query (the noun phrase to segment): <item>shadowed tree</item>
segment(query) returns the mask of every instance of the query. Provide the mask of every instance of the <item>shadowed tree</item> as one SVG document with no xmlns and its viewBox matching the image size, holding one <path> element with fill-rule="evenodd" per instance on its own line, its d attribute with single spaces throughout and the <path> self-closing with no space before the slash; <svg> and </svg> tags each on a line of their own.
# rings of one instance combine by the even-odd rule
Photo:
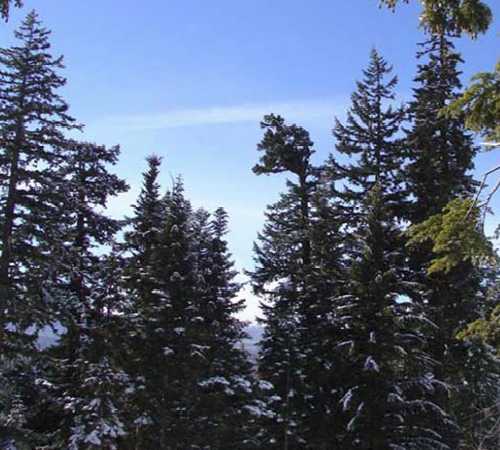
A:
<svg viewBox="0 0 500 450">
<path fill-rule="evenodd" d="M 274 414 L 274 419 L 266 424 L 263 437 L 266 448 L 291 449 L 301 448 L 303 444 L 301 419 L 304 413 L 304 350 L 301 343 L 301 329 L 308 326 L 303 322 L 306 281 L 311 262 L 311 242 L 310 229 L 312 196 L 317 179 L 317 170 L 311 163 L 310 159 L 313 153 L 313 144 L 306 130 L 294 124 L 288 125 L 282 117 L 272 114 L 264 117 L 261 127 L 265 130 L 264 136 L 257 149 L 262 152 L 259 163 L 252 170 L 257 174 L 288 173 L 296 179 L 287 181 L 288 192 L 282 194 L 279 201 L 268 207 L 266 224 L 254 247 L 256 267 L 250 276 L 256 293 L 265 295 L 267 302 L 263 306 L 265 329 L 259 356 L 259 374 L 267 381 L 271 382 L 274 387 L 269 405 Z"/>
<path fill-rule="evenodd" d="M 24 363 L 24 368 L 19 364 L 9 378 L 15 387 L 16 402 L 10 404 L 19 406 L 21 400 L 27 402 L 37 397 L 37 388 L 33 385 L 36 368 L 34 361 L 33 335 L 29 336 L 25 331 L 34 324 L 49 323 L 52 319 L 48 305 L 51 299 L 46 290 L 52 269 L 58 266 L 57 256 L 53 249 L 53 244 L 60 234 L 58 219 L 67 205 L 65 197 L 65 183 L 57 169 L 66 156 L 67 142 L 64 133 L 77 127 L 67 112 L 68 106 L 58 92 L 65 84 L 65 79 L 57 73 L 63 66 L 61 57 L 54 57 L 50 54 L 49 31 L 44 28 L 35 12 L 30 12 L 15 34 L 18 44 L 0 50 L 0 258 L 0 354 L 12 364 Z M 35 407 L 28 403 L 26 421 L 37 412 Z M 1 416 L 8 415 L 8 402 L 2 404 Z M 15 407 L 18 412 L 23 408 Z M 7 411 L 2 409 L 7 404 Z M 30 367 L 25 366 L 29 360 Z"/>
</svg>

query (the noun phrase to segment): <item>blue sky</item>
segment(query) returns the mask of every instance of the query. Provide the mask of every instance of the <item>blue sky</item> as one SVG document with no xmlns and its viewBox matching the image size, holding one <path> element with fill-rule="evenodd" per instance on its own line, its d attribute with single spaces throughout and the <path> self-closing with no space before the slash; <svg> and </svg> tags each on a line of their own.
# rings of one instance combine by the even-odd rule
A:
<svg viewBox="0 0 500 450">
<path fill-rule="evenodd" d="M 342 118 L 349 103 L 349 97 L 367 62 L 370 49 L 375 47 L 393 64 L 400 81 L 397 94 L 402 98 L 409 98 L 416 64 L 416 43 L 424 39 L 417 27 L 419 9 L 417 1 L 401 6 L 396 14 L 377 8 L 377 0 L 212 0 L 151 0 L 140 2 L 133 0 L 26 0 L 24 9 L 14 11 L 8 24 L 0 26 L 0 42 L 4 45 L 12 42 L 12 30 L 30 9 L 35 8 L 48 28 L 53 31 L 52 41 L 55 54 L 65 54 L 67 85 L 63 92 L 73 115 L 87 127 L 82 138 L 104 144 L 121 144 L 122 158 L 116 169 L 132 186 L 131 191 L 111 203 L 110 210 L 117 215 L 125 214 L 138 193 L 145 156 L 153 152 L 164 157 L 163 183 L 166 188 L 174 175 L 183 174 L 188 194 L 194 204 L 212 209 L 222 204 L 230 214 L 230 243 L 238 268 L 252 268 L 252 242 L 262 225 L 265 206 L 275 200 L 284 182 L 282 177 L 257 177 L 250 172 L 257 159 L 256 144 L 260 138 L 259 119 L 267 112 L 279 113 L 307 128 L 316 144 L 317 160 L 322 160 L 333 150 L 334 142 L 330 132 L 334 116 Z M 488 34 L 474 41 L 463 39 L 456 44 L 465 59 L 464 82 L 476 71 L 491 69 L 498 57 L 500 2 L 489 0 L 497 19 Z M 476 162 L 478 175 L 493 166 L 499 151 L 481 155 Z M 245 316 L 251 318 L 255 313 L 255 299 L 249 299 L 250 307 Z M 499 194 L 493 208 L 500 211 Z"/>
</svg>

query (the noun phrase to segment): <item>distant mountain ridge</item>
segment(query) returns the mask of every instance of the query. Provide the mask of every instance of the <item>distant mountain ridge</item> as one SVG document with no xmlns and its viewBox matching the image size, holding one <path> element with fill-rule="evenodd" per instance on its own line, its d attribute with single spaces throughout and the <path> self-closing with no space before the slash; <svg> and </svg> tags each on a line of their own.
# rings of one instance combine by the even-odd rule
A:
<svg viewBox="0 0 500 450">
<path fill-rule="evenodd" d="M 262 338 L 263 332 L 263 328 L 259 325 L 254 323 L 250 323 L 245 329 L 246 334 L 247 332 L 248 338 L 243 340 L 242 344 L 244 348 L 248 353 L 253 362 L 256 361 L 259 349 L 259 343 Z"/>
</svg>

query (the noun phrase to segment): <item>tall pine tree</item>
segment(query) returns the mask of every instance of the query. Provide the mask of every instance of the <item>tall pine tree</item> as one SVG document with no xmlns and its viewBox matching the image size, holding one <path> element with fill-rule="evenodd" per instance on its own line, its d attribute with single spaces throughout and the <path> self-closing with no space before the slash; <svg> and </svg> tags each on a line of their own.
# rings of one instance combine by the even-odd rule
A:
<svg viewBox="0 0 500 450">
<path fill-rule="evenodd" d="M 300 448 L 305 442 L 302 433 L 302 420 L 305 410 L 304 359 L 305 355 L 302 336 L 307 280 L 311 262 L 311 241 L 310 230 L 312 197 L 317 177 L 317 170 L 310 161 L 313 151 L 313 144 L 307 131 L 296 125 L 287 125 L 282 117 L 271 114 L 264 117 L 261 127 L 265 130 L 264 136 L 257 149 L 263 152 L 259 162 L 253 169 L 256 174 L 289 173 L 296 177 L 293 181 L 287 180 L 288 191 L 280 196 L 279 201 L 268 207 L 267 221 L 255 247 L 256 268 L 251 274 L 255 292 L 265 296 L 267 302 L 262 305 L 264 314 L 262 322 L 265 327 L 259 357 L 259 375 L 274 386 L 269 405 L 275 416 L 265 424 L 262 444 L 269 448 L 291 449 Z"/>
<path fill-rule="evenodd" d="M 64 157 L 66 148 L 65 132 L 76 128 L 75 121 L 67 114 L 68 106 L 58 92 L 65 84 L 65 80 L 58 72 L 63 68 L 62 57 L 54 57 L 50 54 L 49 31 L 43 27 L 35 12 L 30 12 L 15 34 L 19 44 L 0 50 L 0 280 L 0 353 L 5 361 L 5 367 L 17 367 L 6 376 L 12 383 L 13 401 L 2 402 L 2 417 L 10 417 L 9 408 L 25 412 L 28 416 L 10 423 L 27 424 L 37 412 L 32 403 L 37 396 L 37 389 L 33 383 L 36 369 L 33 339 L 27 335 L 26 330 L 35 324 L 50 322 L 50 311 L 45 304 L 49 297 L 44 286 L 49 274 L 49 268 L 57 264 L 52 251 L 53 238 L 58 234 L 57 220 L 64 204 L 64 184 L 57 169 Z M 16 435 L 29 435 L 22 431 Z M 28 361 L 32 367 L 25 367 Z"/>
<path fill-rule="evenodd" d="M 451 39 L 454 35 L 442 30 L 429 36 L 418 55 L 421 61 L 415 81 L 414 98 L 410 105 L 411 128 L 407 131 L 406 142 L 408 162 L 405 173 L 409 192 L 413 199 L 407 211 L 411 224 L 418 224 L 435 215 L 440 214 L 449 202 L 458 197 L 464 198 L 473 194 L 475 187 L 470 171 L 473 167 L 473 159 L 477 150 L 473 144 L 472 137 L 465 129 L 463 116 L 448 117 L 440 112 L 460 95 L 460 73 L 458 68 L 461 58 L 455 50 Z M 482 272 L 469 261 L 462 261 L 450 270 L 429 274 L 427 270 L 434 257 L 430 240 L 410 248 L 409 257 L 415 280 L 427 287 L 422 297 L 416 296 L 414 300 L 426 305 L 430 317 L 438 327 L 432 335 L 428 351 L 439 364 L 435 369 L 438 377 L 454 386 L 451 397 L 443 395 L 433 398 L 444 408 L 458 417 L 468 416 L 461 411 L 467 405 L 457 406 L 463 389 L 467 390 L 467 376 L 476 376 L 464 370 L 468 365 L 466 344 L 456 339 L 456 335 L 470 322 L 476 319 L 483 308 L 480 299 Z M 448 441 L 452 446 L 457 444 L 455 438 L 451 436 Z M 469 426 L 462 421 L 460 425 L 464 427 Z"/>
<path fill-rule="evenodd" d="M 130 419 L 134 424 L 134 435 L 128 438 L 129 448 L 148 448 L 156 446 L 160 424 L 154 420 L 158 406 L 155 398 L 156 392 L 152 386 L 153 381 L 150 375 L 150 363 L 163 353 L 158 323 L 162 316 L 167 314 L 171 304 L 165 292 L 164 285 L 158 277 L 159 267 L 155 258 L 160 244 L 159 238 L 165 217 L 164 199 L 161 198 L 159 181 L 158 181 L 161 158 L 152 154 L 146 159 L 148 166 L 143 175 L 143 185 L 133 209 L 134 215 L 128 219 L 128 226 L 123 245 L 127 255 L 124 279 L 132 300 L 128 313 L 133 329 L 126 339 L 129 350 L 125 359 L 127 368 L 132 376 L 143 379 L 146 388 L 137 391 L 129 413 Z M 162 363 L 156 370 L 160 373 L 165 370 Z"/>
</svg>

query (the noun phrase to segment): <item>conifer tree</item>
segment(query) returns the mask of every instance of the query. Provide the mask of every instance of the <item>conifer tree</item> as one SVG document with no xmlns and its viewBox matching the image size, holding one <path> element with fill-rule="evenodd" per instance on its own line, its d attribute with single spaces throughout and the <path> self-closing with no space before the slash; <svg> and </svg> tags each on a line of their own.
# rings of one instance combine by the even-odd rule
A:
<svg viewBox="0 0 500 450">
<path fill-rule="evenodd" d="M 428 399 L 428 394 L 436 389 L 443 389 L 443 384 L 432 376 L 433 364 L 424 347 L 426 328 L 432 325 L 419 305 L 402 300 L 409 297 L 415 286 L 409 282 L 409 274 L 404 262 L 404 255 L 397 243 L 401 238 L 376 185 L 365 203 L 365 216 L 358 231 L 358 250 L 349 274 L 349 284 L 344 295 L 337 298 L 338 321 L 342 324 L 342 340 L 337 345 L 338 350 L 345 353 L 350 369 L 347 389 L 342 402 L 344 410 L 350 415 L 342 445 L 338 448 L 381 450 L 390 448 L 411 449 L 424 449 L 449 448 L 447 438 L 455 429 L 453 422 L 440 407 Z"/>
<path fill-rule="evenodd" d="M 427 299 L 427 290 L 408 290 L 409 273 L 405 271 L 404 242 L 393 224 L 395 219 L 407 217 L 408 206 L 402 168 L 405 154 L 402 140 L 397 136 L 404 118 L 404 109 L 386 106 L 387 101 L 393 100 L 396 78 L 385 81 L 392 68 L 373 50 L 369 67 L 364 73 L 365 77 L 352 97 L 354 103 L 344 126 L 337 120 L 334 132 L 337 142 L 337 150 L 342 154 L 357 155 L 357 161 L 347 166 L 330 162 L 329 168 L 336 171 L 334 178 L 343 175 L 346 185 L 339 195 L 343 201 L 348 226 L 344 257 L 350 260 L 351 271 L 346 278 L 348 282 L 343 293 L 335 302 L 333 319 L 337 322 L 337 336 L 343 337 L 338 349 L 350 349 L 341 360 L 350 376 L 342 380 L 340 389 L 346 391 L 343 402 L 345 411 L 353 415 L 347 425 L 345 438 L 339 448 L 387 448 L 391 445 L 399 445 L 403 448 L 434 448 L 449 444 L 458 434 L 445 413 L 429 399 L 434 387 L 430 377 L 434 370 L 419 343 L 433 327 L 422 327 L 426 320 L 422 310 L 417 314 L 412 311 L 423 304 L 418 302 L 401 303 L 405 295 L 412 299 L 419 295 Z M 441 418 L 442 429 L 429 427 L 430 412 Z M 396 393 L 399 413 L 390 412 Z M 346 389 L 358 376 L 360 385 Z M 418 347 L 412 355 L 408 344 Z M 385 336 L 381 339 L 372 337 L 372 333 Z M 378 361 L 387 364 L 383 371 Z M 355 356 L 356 344 L 361 353 Z M 406 429 L 399 437 L 396 431 Z M 372 353 L 381 350 L 381 354 L 376 356 Z M 360 338 L 364 343 L 354 344 Z M 409 317 L 420 319 L 409 321 Z"/>
<path fill-rule="evenodd" d="M 140 197 L 134 208 L 136 214 L 130 220 L 131 230 L 127 232 L 125 245 L 131 253 L 128 263 L 127 278 L 135 303 L 133 321 L 136 325 L 136 336 L 131 340 L 133 351 L 132 374 L 144 377 L 146 390 L 139 392 L 135 402 L 137 430 L 134 444 L 141 447 L 230 449 L 235 448 L 252 448 L 247 431 L 253 422 L 256 405 L 253 399 L 253 382 L 250 377 L 250 367 L 244 354 L 237 345 L 244 335 L 241 324 L 233 315 L 242 308 L 242 301 L 234 302 L 234 297 L 240 286 L 232 280 L 235 276 L 224 236 L 227 231 L 227 214 L 221 209 L 216 211 L 213 218 L 204 210 L 193 211 L 189 202 L 184 196 L 182 182 L 178 180 L 164 198 L 160 198 L 158 178 L 160 160 L 156 157 L 150 157 Z"/>
<path fill-rule="evenodd" d="M 414 199 L 408 207 L 408 217 L 411 223 L 418 224 L 435 215 L 443 213 L 448 204 L 458 197 L 462 198 L 473 195 L 475 184 L 470 173 L 476 151 L 471 136 L 465 129 L 463 116 L 450 117 L 439 113 L 459 96 L 460 85 L 458 65 L 461 61 L 448 34 L 444 31 L 429 36 L 418 56 L 424 62 L 419 65 L 416 79 L 417 85 L 414 91 L 414 99 L 410 104 L 411 129 L 407 132 L 406 143 L 409 162 L 406 168 L 406 178 L 409 192 Z M 454 386 L 451 396 L 443 395 L 434 398 L 443 408 L 457 417 L 465 415 L 454 407 L 466 382 L 467 352 L 464 348 L 465 344 L 456 339 L 456 334 L 477 317 L 482 308 L 480 300 L 481 280 L 484 276 L 481 269 L 475 268 L 470 260 L 461 261 L 449 270 L 429 274 L 429 268 L 435 258 L 430 241 L 423 241 L 420 245 L 410 247 L 409 257 L 415 280 L 427 287 L 424 299 L 417 295 L 413 300 L 427 305 L 429 316 L 437 326 L 429 341 L 429 354 L 440 364 L 435 368 L 436 376 Z M 460 422 L 461 428 L 468 427 L 466 423 Z M 451 446 L 455 441 L 450 437 Z"/>
<path fill-rule="evenodd" d="M 159 247 L 159 238 L 165 219 L 164 199 L 161 198 L 158 178 L 162 159 L 154 154 L 146 158 L 148 168 L 143 174 L 143 184 L 137 200 L 133 207 L 134 215 L 127 219 L 128 229 L 125 233 L 123 247 L 127 255 L 124 273 L 124 281 L 131 298 L 127 315 L 132 326 L 132 330 L 126 338 L 128 351 L 124 358 L 127 371 L 136 379 L 144 381 L 144 389 L 139 389 L 134 393 L 129 412 L 129 419 L 133 424 L 133 435 L 127 438 L 127 448 L 151 448 L 158 445 L 157 441 L 160 424 L 154 419 L 158 405 L 155 399 L 156 393 L 151 385 L 150 371 L 155 369 L 149 365 L 163 354 L 163 349 L 157 341 L 162 330 L 157 327 L 161 317 L 167 314 L 170 303 L 165 292 L 165 286 L 160 281 L 158 274 L 160 269 L 155 258 Z M 165 371 L 164 364 L 158 364 L 156 372 Z"/>
<path fill-rule="evenodd" d="M 64 132 L 76 128 L 74 121 L 67 113 L 68 106 L 57 92 L 65 83 L 65 79 L 58 74 L 58 70 L 63 68 L 62 57 L 55 58 L 50 55 L 49 31 L 42 27 L 36 12 L 30 12 L 15 35 L 21 44 L 0 51 L 0 99 L 2 106 L 0 117 L 0 141 L 2 152 L 0 163 L 2 167 L 2 206 L 0 275 L 2 288 L 9 288 L 20 276 L 20 268 L 29 264 L 31 279 L 40 273 L 42 262 L 47 259 L 47 248 L 46 239 L 49 219 L 58 213 L 57 206 L 62 197 L 57 195 L 60 191 L 60 181 L 53 170 L 63 159 L 66 147 Z"/>
<path fill-rule="evenodd" d="M 341 330 L 335 318 L 337 313 L 336 308 L 335 297 L 345 291 L 347 275 L 346 258 L 349 248 L 344 227 L 344 211 L 340 203 L 332 181 L 332 176 L 327 174 L 328 170 L 323 170 L 313 193 L 311 204 L 311 266 L 307 281 L 307 288 L 300 337 L 305 356 L 304 376 L 306 388 L 306 412 L 302 421 L 304 438 L 307 444 L 306 448 L 320 450 L 340 447 L 341 438 L 345 425 L 345 415 L 341 408 L 340 401 L 343 396 L 343 388 L 349 375 L 345 361 L 334 349 L 341 337 Z"/>
<path fill-rule="evenodd" d="M 406 137 L 406 145 L 410 159 L 405 175 L 409 190 L 416 199 L 410 207 L 409 219 L 413 223 L 420 223 L 431 215 L 438 213 L 453 199 L 458 196 L 470 195 L 474 190 L 474 183 L 469 171 L 473 168 L 473 159 L 477 150 L 473 144 L 471 135 L 465 130 L 464 117 L 449 118 L 439 112 L 458 97 L 461 86 L 459 76 L 458 65 L 462 60 L 455 50 L 452 42 L 445 34 L 441 35 L 431 35 L 427 41 L 421 45 L 422 49 L 418 54 L 418 59 L 428 58 L 418 66 L 418 72 L 415 79 L 417 86 L 414 90 L 414 98 L 410 105 L 409 110 L 412 126 Z"/>
<path fill-rule="evenodd" d="M 331 418 L 324 433 L 331 448 L 343 449 L 347 445 L 344 439 L 348 416 L 342 409 L 339 400 L 348 392 L 352 368 L 349 356 L 334 350 L 343 338 L 345 324 L 338 318 L 342 316 L 342 306 L 337 299 L 342 294 L 348 295 L 350 274 L 345 271 L 357 257 L 359 238 L 356 233 L 366 214 L 366 199 L 376 186 L 391 215 L 402 215 L 401 207 L 405 204 L 405 193 L 401 178 L 401 167 L 403 160 L 403 150 L 402 141 L 398 136 L 405 114 L 404 107 L 393 107 L 397 77 L 391 76 L 392 68 L 376 50 L 372 50 L 369 63 L 362 80 L 357 82 L 357 90 L 351 95 L 352 102 L 345 124 L 336 118 L 333 133 L 339 155 L 331 155 L 325 167 L 324 177 L 334 186 L 322 202 L 333 202 L 333 206 L 324 203 L 318 211 L 328 220 L 322 219 L 323 225 L 316 226 L 320 243 L 325 238 L 331 242 L 326 251 L 320 249 L 318 255 L 323 257 L 320 267 L 324 275 L 317 277 L 316 285 L 323 293 L 323 307 L 321 325 L 313 328 L 323 330 L 322 336 L 318 340 L 321 344 L 322 363 L 327 367 L 323 372 L 329 383 L 329 392 L 323 397 L 331 397 L 326 406 Z M 355 158 L 352 162 L 344 163 L 345 157 Z M 329 435 L 328 430 L 336 430 Z M 316 370 L 321 373 L 320 367 Z"/>
<path fill-rule="evenodd" d="M 55 397 L 55 405 L 49 405 L 60 422 L 53 425 L 60 445 L 75 449 L 97 448 L 105 442 L 111 448 L 116 447 L 117 439 L 125 431 L 117 417 L 124 416 L 123 407 L 119 410 L 118 405 L 124 398 L 124 386 L 127 376 L 119 365 L 116 343 L 117 315 L 123 313 L 126 301 L 121 294 L 121 262 L 117 256 L 98 256 L 96 247 L 114 245 L 115 235 L 121 226 L 120 221 L 106 216 L 100 209 L 106 207 L 110 198 L 126 191 L 128 187 L 124 181 L 109 171 L 109 166 L 116 164 L 119 153 L 119 146 L 108 148 L 85 142 L 69 141 L 67 147 L 66 159 L 57 168 L 64 187 L 66 208 L 58 218 L 58 232 L 53 238 L 53 251 L 58 254 L 59 265 L 52 269 L 51 303 L 52 317 L 65 331 L 55 347 L 48 350 L 51 362 L 46 375 L 54 389 L 47 393 Z M 48 424 L 45 420 L 43 426 L 48 434 Z"/>
<path fill-rule="evenodd" d="M 313 191 L 318 173 L 310 161 L 313 151 L 313 144 L 306 130 L 296 125 L 287 125 L 282 117 L 271 114 L 265 117 L 261 126 L 266 131 L 257 149 L 263 152 L 259 162 L 253 169 L 256 174 L 265 174 L 285 172 L 293 174 L 297 181 L 287 181 L 288 191 L 280 196 L 279 201 L 267 208 L 267 221 L 255 247 L 256 268 L 251 275 L 256 294 L 265 294 L 267 302 L 262 305 L 264 316 L 262 322 L 265 327 L 259 358 L 259 375 L 273 385 L 269 406 L 275 417 L 265 425 L 263 443 L 267 448 L 299 449 L 304 442 L 301 432 L 301 421 L 305 410 L 304 397 L 304 351 L 302 347 L 301 330 L 306 326 L 304 319 L 306 281 L 311 262 L 310 211 Z"/>
<path fill-rule="evenodd" d="M 128 220 L 132 230 L 127 232 L 126 237 L 127 248 L 132 254 L 133 260 L 143 267 L 150 262 L 155 243 L 157 242 L 157 235 L 160 230 L 164 214 L 163 205 L 160 193 L 160 186 L 158 182 L 159 171 L 161 164 L 161 158 L 156 155 L 152 155 L 146 158 L 148 165 L 148 169 L 143 175 L 143 185 L 136 204 L 133 207 L 134 213 L 134 217 Z"/>
<path fill-rule="evenodd" d="M 101 211 L 107 207 L 109 199 L 127 191 L 129 186 L 123 180 L 108 170 L 117 163 L 120 151 L 118 145 L 110 148 L 86 142 L 78 142 L 73 140 L 67 142 L 67 149 L 64 161 L 59 164 L 58 171 L 63 187 L 65 208 L 56 219 L 58 230 L 54 237 L 54 251 L 60 254 L 63 264 L 55 270 L 61 279 L 60 288 L 65 282 L 79 303 L 84 303 L 91 287 L 85 279 L 91 277 L 93 267 L 99 259 L 95 251 L 97 246 L 111 245 L 114 241 L 115 235 L 120 229 L 122 225 L 121 221 L 107 216 Z"/>
<path fill-rule="evenodd" d="M 59 359 L 56 370 L 62 372 L 62 377 L 55 374 L 54 392 L 61 419 L 54 434 L 54 438 L 60 448 L 66 448 L 76 450 L 118 449 L 120 442 L 131 430 L 131 425 L 127 423 L 129 402 L 138 385 L 125 371 L 120 362 L 123 330 L 129 331 L 125 315 L 127 302 L 121 282 L 123 265 L 122 259 L 117 253 L 95 258 L 93 271 L 84 278 L 90 283 L 84 302 L 78 302 L 72 327 L 77 327 L 78 339 L 78 347 L 74 348 L 70 357 Z M 66 342 L 63 336 L 62 346 Z"/>
<path fill-rule="evenodd" d="M 146 385 L 153 395 L 155 418 L 158 422 L 159 432 L 159 444 L 164 448 L 186 447 L 189 441 L 190 417 L 191 419 L 189 398 L 197 375 L 197 365 L 194 360 L 203 359 L 196 347 L 197 343 L 191 324 L 193 319 L 198 316 L 195 300 L 196 290 L 195 263 L 194 255 L 191 250 L 191 230 L 190 217 L 192 210 L 190 203 L 185 197 L 182 181 L 177 179 L 171 191 L 165 197 L 165 216 L 159 236 L 159 245 L 153 260 L 157 266 L 157 278 L 160 288 L 154 292 L 155 298 L 153 303 L 154 327 L 147 344 L 151 351 L 150 355 L 157 360 L 162 355 L 157 368 L 151 368 L 146 375 Z"/>
<path fill-rule="evenodd" d="M 8 376 L 14 388 L 11 392 L 14 397 L 1 406 L 24 404 L 26 415 L 22 422 L 28 427 L 37 411 L 32 402 L 37 398 L 34 378 L 36 373 L 34 335 L 30 337 L 25 331 L 32 325 L 50 322 L 49 309 L 43 304 L 51 299 L 43 285 L 47 282 L 49 268 L 57 264 L 52 251 L 53 237 L 58 233 L 56 220 L 64 203 L 64 184 L 57 169 L 65 154 L 66 146 L 65 132 L 76 128 L 75 121 L 67 114 L 68 106 L 57 91 L 66 83 L 58 71 L 63 68 L 62 57 L 54 57 L 50 54 L 49 31 L 43 27 L 35 12 L 30 12 L 15 34 L 19 44 L 0 50 L 0 277 L 0 353 L 5 363 L 2 367 L 17 367 Z M 11 412 L 2 408 L 3 417 L 11 417 Z M 22 431 L 16 435 L 30 435 Z"/>
<path fill-rule="evenodd" d="M 152 314 L 153 298 L 156 294 L 155 288 L 158 284 L 154 259 L 159 243 L 159 235 L 163 224 L 165 211 L 164 202 L 160 194 L 160 186 L 158 180 L 161 158 L 154 154 L 146 158 L 148 166 L 147 171 L 143 173 L 143 185 L 135 205 L 133 205 L 134 216 L 126 220 L 129 228 L 125 235 L 124 248 L 128 254 L 126 272 L 126 279 L 127 285 L 134 299 L 133 313 L 136 315 L 138 332 L 136 336 L 138 347 L 142 346 L 141 330 L 145 324 L 141 322 L 142 318 L 147 318 Z M 130 344 L 135 350 L 135 343 Z"/>
<path fill-rule="evenodd" d="M 256 448 L 252 434 L 255 430 L 255 422 L 260 413 L 260 405 L 255 396 L 255 386 L 247 356 L 241 349 L 241 342 L 245 335 L 242 324 L 234 315 L 244 307 L 242 300 L 234 300 L 241 286 L 234 281 L 235 274 L 226 241 L 228 216 L 223 208 L 218 208 L 211 217 L 205 210 L 198 210 L 193 215 L 193 248 L 196 255 L 199 284 L 197 300 L 199 304 L 199 317 L 195 319 L 196 333 L 201 339 L 198 350 L 203 354 L 205 366 L 197 383 L 198 397 L 194 415 L 194 424 L 193 435 L 198 435 L 198 445 L 213 449 Z"/>
<path fill-rule="evenodd" d="M 339 195 L 345 203 L 347 220 L 352 224 L 356 224 L 363 201 L 376 183 L 381 187 L 384 200 L 391 208 L 394 214 L 401 214 L 400 208 L 404 201 L 405 194 L 401 181 L 401 167 L 403 160 L 402 140 L 396 135 L 400 130 L 405 113 L 403 107 L 393 107 L 391 103 L 395 98 L 395 88 L 397 84 L 397 77 L 389 77 L 393 69 L 376 50 L 372 50 L 368 67 L 363 73 L 365 78 L 357 83 L 357 89 L 352 95 L 352 105 L 348 113 L 345 125 L 336 119 L 333 134 L 336 140 L 336 150 L 342 155 L 356 158 L 355 162 L 344 165 L 331 160 L 329 164 L 338 177 L 342 177 L 346 183 Z"/>
</svg>

